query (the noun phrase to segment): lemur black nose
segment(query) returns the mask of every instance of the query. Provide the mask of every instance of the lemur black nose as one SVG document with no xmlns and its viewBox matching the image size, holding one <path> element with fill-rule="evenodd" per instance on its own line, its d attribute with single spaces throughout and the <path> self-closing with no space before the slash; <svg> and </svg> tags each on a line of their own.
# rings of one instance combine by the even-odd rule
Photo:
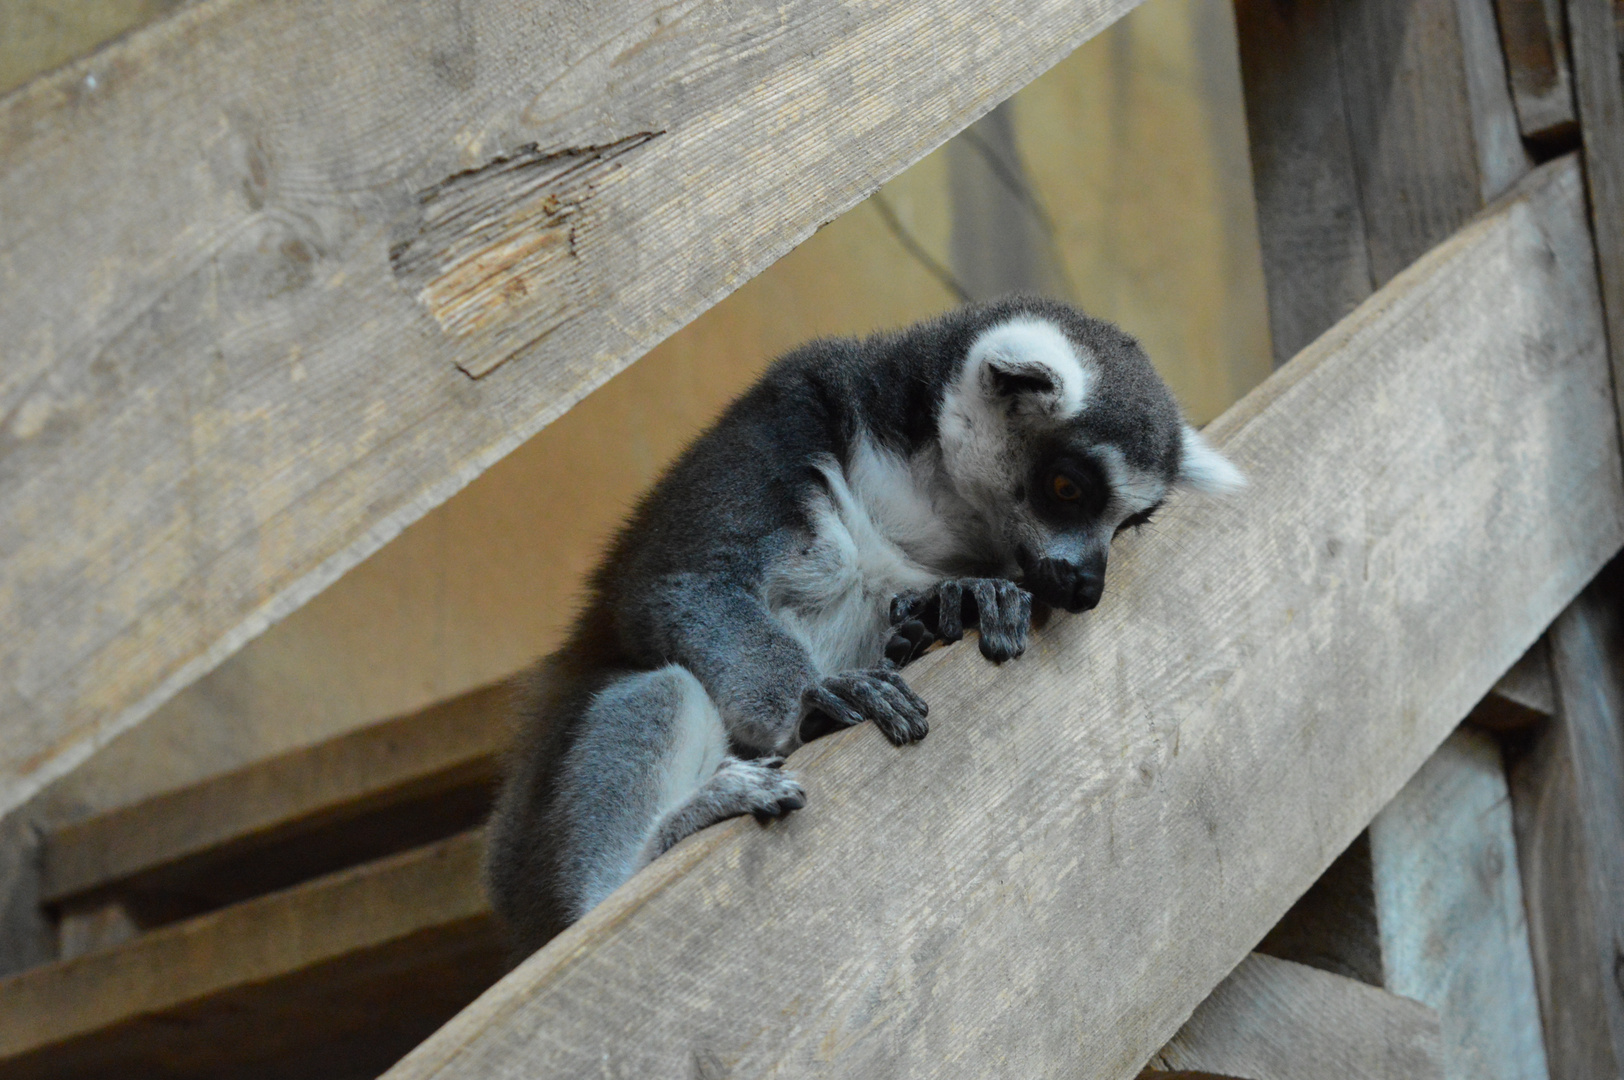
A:
<svg viewBox="0 0 1624 1080">
<path fill-rule="evenodd" d="M 1078 574 L 1073 583 L 1073 605 L 1069 606 L 1071 611 L 1082 611 L 1091 610 L 1097 606 L 1102 596 L 1104 580 L 1102 574 L 1089 570 L 1084 570 Z"/>
</svg>

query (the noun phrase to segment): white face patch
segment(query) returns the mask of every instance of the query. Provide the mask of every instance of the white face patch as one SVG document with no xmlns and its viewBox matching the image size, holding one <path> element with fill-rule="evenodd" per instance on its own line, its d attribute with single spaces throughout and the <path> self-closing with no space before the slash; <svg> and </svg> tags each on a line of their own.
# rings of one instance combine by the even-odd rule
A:
<svg viewBox="0 0 1624 1080">
<path fill-rule="evenodd" d="M 1159 475 L 1142 471 L 1131 466 L 1117 447 L 1108 443 L 1094 447 L 1093 453 L 1104 469 L 1112 491 L 1112 498 L 1106 509 L 1105 515 L 1113 527 L 1122 520 L 1161 502 L 1166 497 L 1167 485 Z"/>
</svg>

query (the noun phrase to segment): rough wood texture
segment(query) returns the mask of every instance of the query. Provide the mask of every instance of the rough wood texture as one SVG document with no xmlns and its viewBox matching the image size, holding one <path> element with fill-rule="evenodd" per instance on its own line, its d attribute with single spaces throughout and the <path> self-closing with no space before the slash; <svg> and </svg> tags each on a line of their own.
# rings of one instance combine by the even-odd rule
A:
<svg viewBox="0 0 1624 1080">
<path fill-rule="evenodd" d="M 1621 79 L 1618 30 L 1612 0 L 1566 0 L 1578 115 L 1582 129 L 1585 173 L 1607 329 L 1612 354 L 1616 392 L 1620 395 L 1620 414 L 1624 417 L 1624 84 Z"/>
<path fill-rule="evenodd" d="M 1194 1074 L 1249 1080 L 1302 1080 L 1321 1077 L 1342 1080 L 1436 1080 L 1442 1077 L 1439 1021 L 1432 1008 L 1357 981 L 1255 952 L 1243 960 L 1195 1011 L 1171 1042 L 1155 1055 L 1141 1074 L 1141 1080 Z"/>
<path fill-rule="evenodd" d="M 501 973 L 501 957 L 479 881 L 480 835 L 473 833 L 142 935 L 127 944 L 0 979 L 0 1078 L 7 1080 L 97 1080 L 316 1076 L 330 1078 L 373 1077 Z"/>
<path fill-rule="evenodd" d="M 1541 1037 L 1538 1000 L 1529 949 L 1509 795 L 1498 745 L 1484 733 L 1463 726 L 1450 737 L 1370 824 L 1369 833 L 1385 988 L 1434 1008 L 1442 1025 L 1444 1074 L 1449 1080 L 1546 1080 L 1549 1076 Z"/>
<path fill-rule="evenodd" d="M 1158 528 L 1123 543 L 1104 605 L 1086 617 L 1055 619 L 1021 662 L 995 668 L 964 647 L 927 657 L 914 681 L 934 706 L 931 739 L 899 752 L 865 726 L 801 750 L 809 808 L 767 827 L 740 820 L 691 838 L 522 965 L 389 1073 L 393 1080 L 597 1075 L 1134 1076 L 1624 540 L 1624 487 L 1578 172 L 1569 159 L 1539 171 L 1513 198 L 1409 271 L 1212 426 L 1214 436 L 1253 478 L 1247 495 L 1225 504 L 1181 503 Z"/>
<path fill-rule="evenodd" d="M 1240 0 L 1236 6 L 1259 219 L 1276 362 L 1283 363 L 1430 247 L 1440 242 L 1528 169 L 1505 88 L 1504 65 L 1483 0 Z"/>
<path fill-rule="evenodd" d="M 1513 769 L 1512 788 L 1524 892 L 1552 1080 L 1616 1077 L 1624 1067 L 1624 913 L 1624 625 L 1620 565 L 1616 563 L 1552 627 L 1550 637 L 1560 705 L 1557 715 Z"/>
<path fill-rule="evenodd" d="M 0 100 L 0 321 L 8 346 L 0 382 L 0 624 L 20 629 L 0 641 L 0 812 L 14 805 L 339 575 L 626 364 L 1130 8 L 1134 0 L 921 0 L 907 5 L 782 3 L 540 5 L 499 0 L 433 5 L 205 0 Z"/>
<path fill-rule="evenodd" d="M 1534 140 L 1550 140 L 1572 129 L 1576 121 L 1562 0 L 1495 0 L 1495 10 L 1519 126 L 1523 135 Z"/>
<path fill-rule="evenodd" d="M 46 837 L 41 898 L 56 905 L 86 894 L 119 894 L 141 922 L 161 921 L 263 892 L 472 827 L 484 817 L 508 733 L 508 686 L 500 684 L 463 695 L 446 703 L 58 829 Z"/>
</svg>

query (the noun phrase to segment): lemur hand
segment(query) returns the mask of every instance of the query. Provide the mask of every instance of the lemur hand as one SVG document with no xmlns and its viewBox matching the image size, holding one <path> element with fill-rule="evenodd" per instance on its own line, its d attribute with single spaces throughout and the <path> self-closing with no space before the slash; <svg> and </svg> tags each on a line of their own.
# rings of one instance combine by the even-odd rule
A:
<svg viewBox="0 0 1624 1080">
<path fill-rule="evenodd" d="M 804 715 L 799 732 L 802 742 L 808 742 L 830 732 L 871 720 L 887 739 L 899 746 L 922 739 L 928 733 L 928 705 L 911 689 L 894 668 L 883 662 L 880 668 L 847 671 L 825 678 L 806 689 L 802 696 Z"/>
<path fill-rule="evenodd" d="M 901 642 L 907 642 L 911 651 L 898 664 L 911 660 L 937 639 L 949 644 L 961 639 L 966 628 L 975 626 L 980 632 L 979 649 L 986 658 L 1000 663 L 1024 653 L 1032 616 L 1032 595 L 1010 580 L 990 578 L 944 579 L 928 591 L 903 593 L 893 599 L 891 607 L 893 635 L 886 647 L 886 656 L 894 660 L 904 651 Z"/>
</svg>

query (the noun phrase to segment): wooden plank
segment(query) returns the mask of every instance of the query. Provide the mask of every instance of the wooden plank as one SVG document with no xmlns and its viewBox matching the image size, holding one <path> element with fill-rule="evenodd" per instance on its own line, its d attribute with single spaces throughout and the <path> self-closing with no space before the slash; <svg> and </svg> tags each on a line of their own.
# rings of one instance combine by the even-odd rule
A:
<svg viewBox="0 0 1624 1080">
<path fill-rule="evenodd" d="M 1213 425 L 1213 436 L 1253 479 L 1247 495 L 1229 503 L 1181 504 L 1160 527 L 1123 543 L 1106 603 L 1087 616 L 1055 619 L 1020 663 L 994 667 L 961 647 L 925 658 L 914 681 L 933 705 L 933 733 L 922 745 L 899 753 L 864 726 L 797 752 L 811 801 L 805 811 L 765 827 L 739 820 L 690 838 L 513 972 L 388 1074 L 394 1079 L 555 1075 L 751 1075 L 1132 1077 L 1405 781 L 1624 539 L 1624 499 L 1605 354 L 1578 174 L 1571 158 L 1536 172 L 1514 197 L 1417 265 Z"/>
<path fill-rule="evenodd" d="M 1595 235 L 1601 292 L 1613 362 L 1616 393 L 1620 394 L 1620 414 L 1624 417 L 1624 84 L 1621 80 L 1618 31 L 1612 0 L 1567 0 L 1567 15 L 1578 114 L 1582 130 L 1585 173 L 1593 231 Z"/>
<path fill-rule="evenodd" d="M 1530 955 L 1508 789 L 1498 746 L 1488 734 L 1464 726 L 1455 732 L 1372 822 L 1369 832 L 1385 987 L 1436 1009 L 1442 1027 L 1444 1075 L 1449 1080 L 1547 1080 L 1549 1075 L 1541 1036 L 1539 1005 Z"/>
<path fill-rule="evenodd" d="M 139 922 L 160 922 L 264 892 L 475 826 L 487 813 L 500 755 L 509 740 L 508 684 L 485 687 L 416 713 L 367 727 L 336 739 L 257 763 L 204 782 L 59 828 L 48 835 L 43 858 L 41 899 L 48 904 L 67 904 L 79 897 L 116 894 Z"/>
<path fill-rule="evenodd" d="M 284 1076 L 359 1077 L 375 1075 L 498 976 L 503 964 L 479 880 L 480 834 L 472 833 L 142 935 L 125 945 L 0 979 L 0 1077 L 10 1080 Z"/>
<path fill-rule="evenodd" d="M 1285 363 L 1370 295 L 1374 287 L 1365 236 L 1366 224 L 1357 186 L 1338 52 L 1335 4 L 1330 0 L 1237 0 L 1235 5 L 1259 229 L 1267 289 L 1271 336 L 1277 365 Z"/>
<path fill-rule="evenodd" d="M 1443 1077 L 1438 1016 L 1425 1005 L 1357 981 L 1255 952 L 1244 959 L 1196 1010 L 1166 1047 L 1155 1054 L 1140 1078 L 1199 1075 L 1251 1080 L 1301 1080 L 1322 1077 L 1344 1080 L 1422 1080 Z"/>
<path fill-rule="evenodd" d="M 1493 689 L 1473 711 L 1469 719 L 1477 725 L 1499 732 L 1511 732 L 1541 724 L 1556 713 L 1555 690 L 1551 669 L 1548 641 L 1543 636 L 1496 683 Z"/>
<path fill-rule="evenodd" d="M 1562 0 L 1495 0 L 1495 9 L 1520 130 L 1528 139 L 1548 142 L 1566 137 L 1575 130 L 1576 120 Z"/>
<path fill-rule="evenodd" d="M 1558 1080 L 1617 1076 L 1624 1065 L 1624 987 L 1620 986 L 1624 936 L 1624 696 L 1624 619 L 1620 614 L 1621 568 L 1616 564 L 1553 625 L 1550 635 L 1560 706 L 1556 716 L 1512 770 L 1512 791 L 1531 941 L 1552 1076 Z"/>
<path fill-rule="evenodd" d="M 1440 242 L 1529 169 L 1505 86 L 1505 71 L 1486 0 L 1288 0 L 1239 0 L 1236 6 L 1260 232 L 1276 361 L 1282 364 L 1429 248 Z"/>
<path fill-rule="evenodd" d="M 920 0 L 904 5 L 831 6 L 818 0 L 650 6 L 628 0 L 578 6 L 487 0 L 425 7 L 378 0 L 203 0 L 0 100 L 0 419 L 0 623 L 29 629 L 0 642 L 0 812 L 13 806 L 342 573 L 632 360 L 1132 7 L 1135 0 Z"/>
</svg>

